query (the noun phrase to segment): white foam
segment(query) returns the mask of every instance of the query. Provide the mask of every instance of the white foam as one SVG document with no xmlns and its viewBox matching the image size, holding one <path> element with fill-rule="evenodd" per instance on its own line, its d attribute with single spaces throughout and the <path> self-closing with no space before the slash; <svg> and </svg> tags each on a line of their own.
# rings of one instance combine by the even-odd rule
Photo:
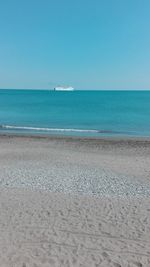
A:
<svg viewBox="0 0 150 267">
<path fill-rule="evenodd" d="M 16 130 L 14 129 L 23 130 L 39 131 L 43 131 L 46 132 L 44 131 L 55 132 L 83 132 L 96 133 L 100 132 L 98 130 L 88 129 L 80 129 L 64 128 L 53 128 L 41 127 L 43 128 L 39 127 L 34 127 L 20 126 L 6 125 L 2 125 L 2 128 L 5 129 L 10 129 L 14 130 L 12 129 Z"/>
</svg>

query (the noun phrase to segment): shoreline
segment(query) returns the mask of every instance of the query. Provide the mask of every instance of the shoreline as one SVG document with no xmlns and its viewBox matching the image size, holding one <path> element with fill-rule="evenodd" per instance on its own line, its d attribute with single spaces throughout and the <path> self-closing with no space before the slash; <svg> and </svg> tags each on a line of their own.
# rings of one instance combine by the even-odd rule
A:
<svg viewBox="0 0 150 267">
<path fill-rule="evenodd" d="M 108 139 L 99 139 L 58 137 L 28 136 L 4 135 L 0 137 L 0 185 L 11 187 L 23 187 L 48 190 L 54 192 L 77 193 L 95 195 L 113 195 L 117 196 L 122 195 L 141 195 L 150 196 L 150 183 L 149 179 L 150 165 L 150 140 Z"/>
<path fill-rule="evenodd" d="M 99 141 L 99 143 L 103 143 L 103 142 L 107 143 L 111 142 L 114 143 L 125 142 L 123 143 L 129 142 L 127 143 L 138 142 L 140 143 L 147 142 L 147 144 L 150 144 L 150 136 L 145 137 L 145 136 L 122 136 L 107 136 L 96 137 L 98 136 L 92 137 L 81 136 L 67 135 L 57 135 L 53 134 L 49 135 L 45 134 L 36 134 L 12 133 L 0 133 L 0 138 L 20 138 L 43 139 L 47 140 L 45 139 L 52 141 L 50 140 L 75 141 L 83 142 L 85 141 L 94 142 Z"/>
</svg>

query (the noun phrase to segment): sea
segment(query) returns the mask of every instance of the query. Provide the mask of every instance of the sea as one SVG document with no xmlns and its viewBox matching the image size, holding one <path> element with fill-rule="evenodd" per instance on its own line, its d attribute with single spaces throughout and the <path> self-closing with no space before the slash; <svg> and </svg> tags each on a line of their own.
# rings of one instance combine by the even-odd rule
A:
<svg viewBox="0 0 150 267">
<path fill-rule="evenodd" d="M 150 91 L 140 90 L 142 91 L 98 91 L 94 90 L 82 91 L 78 90 L 67 92 L 63 91 L 41 90 L 18 90 L 10 89 L 8 90 L 0 89 L 0 134 L 9 134 L 42 135 L 50 136 L 51 135 L 77 136 L 84 137 L 98 137 L 111 136 L 115 137 L 119 136 L 136 137 L 150 137 Z"/>
</svg>

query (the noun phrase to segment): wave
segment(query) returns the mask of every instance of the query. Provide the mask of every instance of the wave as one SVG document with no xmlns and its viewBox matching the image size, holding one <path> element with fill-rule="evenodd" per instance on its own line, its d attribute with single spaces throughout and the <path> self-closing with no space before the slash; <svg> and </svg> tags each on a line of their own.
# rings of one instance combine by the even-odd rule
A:
<svg viewBox="0 0 150 267">
<path fill-rule="evenodd" d="M 118 131 L 106 130 L 89 129 L 85 129 L 69 128 L 54 128 L 42 127 L 38 127 L 22 126 L 6 125 L 0 125 L 0 129 L 5 130 L 12 130 L 29 131 L 46 132 L 71 132 L 86 133 L 109 134 L 117 134 L 122 133 Z"/>
<path fill-rule="evenodd" d="M 33 127 L 21 126 L 5 125 L 1 125 L 0 128 L 3 129 L 9 129 L 14 130 L 12 129 L 16 130 L 14 129 L 19 130 L 25 130 L 38 131 L 42 131 L 46 132 L 44 131 L 57 132 L 87 132 L 96 133 L 100 132 L 98 130 L 88 129 L 74 129 L 70 128 L 72 129 L 68 128 L 55 128 L 39 127 Z"/>
</svg>

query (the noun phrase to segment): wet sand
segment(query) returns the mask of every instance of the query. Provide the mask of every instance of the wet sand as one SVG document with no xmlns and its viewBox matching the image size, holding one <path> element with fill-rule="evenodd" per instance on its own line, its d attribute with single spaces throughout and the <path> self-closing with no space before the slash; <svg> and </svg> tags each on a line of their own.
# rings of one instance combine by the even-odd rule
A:
<svg viewBox="0 0 150 267">
<path fill-rule="evenodd" d="M 1 214 L 0 219 L 1 234 L 0 239 L 0 265 L 17 267 L 40 266 L 106 266 L 129 266 L 150 266 L 150 158 L 150 141 L 145 139 L 90 139 L 68 138 L 57 138 L 0 136 L 0 210 Z"/>
</svg>

